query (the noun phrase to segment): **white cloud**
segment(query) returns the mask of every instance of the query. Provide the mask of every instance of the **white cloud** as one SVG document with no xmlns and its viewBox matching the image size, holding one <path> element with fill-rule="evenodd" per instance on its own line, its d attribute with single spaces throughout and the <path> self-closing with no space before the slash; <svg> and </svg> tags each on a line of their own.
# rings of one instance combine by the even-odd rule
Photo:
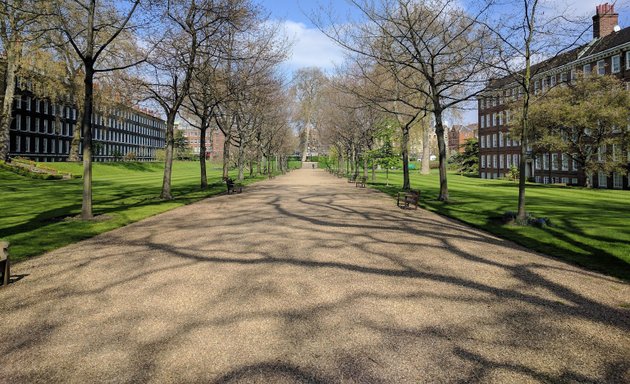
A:
<svg viewBox="0 0 630 384">
<path fill-rule="evenodd" d="M 332 70 L 336 64 L 340 64 L 343 60 L 343 49 L 337 45 L 320 31 L 318 29 L 307 27 L 305 24 L 292 21 L 284 21 L 282 24 L 289 39 L 293 41 L 292 54 L 286 64 L 290 71 L 303 67 L 319 67 L 325 70 Z"/>
</svg>

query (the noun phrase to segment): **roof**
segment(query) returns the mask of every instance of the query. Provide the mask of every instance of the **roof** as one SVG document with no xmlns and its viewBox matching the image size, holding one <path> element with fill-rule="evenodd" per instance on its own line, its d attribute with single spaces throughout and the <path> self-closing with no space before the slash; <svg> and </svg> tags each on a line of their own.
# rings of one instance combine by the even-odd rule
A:
<svg viewBox="0 0 630 384">
<path fill-rule="evenodd" d="M 539 74 L 561 66 L 566 65 L 575 61 L 592 56 L 624 44 L 630 42 L 630 27 L 626 27 L 618 32 L 614 32 L 608 35 L 590 42 L 541 62 L 531 66 L 531 70 L 533 75 Z M 515 81 L 511 74 L 502 78 L 496 79 L 491 79 L 488 83 L 488 88 L 499 89 Z"/>
</svg>

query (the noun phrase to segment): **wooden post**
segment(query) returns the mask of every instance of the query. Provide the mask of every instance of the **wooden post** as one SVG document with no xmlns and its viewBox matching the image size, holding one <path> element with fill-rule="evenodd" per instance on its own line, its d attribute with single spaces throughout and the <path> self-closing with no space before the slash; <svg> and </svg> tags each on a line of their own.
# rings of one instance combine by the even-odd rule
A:
<svg viewBox="0 0 630 384">
<path fill-rule="evenodd" d="M 9 246 L 9 242 L 0 242 L 0 270 L 2 273 L 2 286 L 5 286 L 9 284 L 10 274 L 10 266 L 8 250 Z"/>
</svg>

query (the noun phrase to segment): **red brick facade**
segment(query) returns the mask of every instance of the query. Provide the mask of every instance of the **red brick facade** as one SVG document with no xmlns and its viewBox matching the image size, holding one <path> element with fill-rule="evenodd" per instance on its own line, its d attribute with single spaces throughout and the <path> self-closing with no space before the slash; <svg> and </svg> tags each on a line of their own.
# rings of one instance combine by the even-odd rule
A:
<svg viewBox="0 0 630 384">
<path fill-rule="evenodd" d="M 563 82 L 570 82 L 580 70 L 593 76 L 600 74 L 612 74 L 624 79 L 630 86 L 630 28 L 614 31 L 617 20 L 613 5 L 605 4 L 597 7 L 598 13 L 594 18 L 594 28 L 600 36 L 586 46 L 578 48 L 561 56 L 534 66 L 533 87 L 534 93 L 543 92 Z M 480 178 L 500 178 L 505 176 L 511 166 L 518 166 L 520 158 L 520 147 L 518 141 L 510 139 L 508 125 L 511 119 L 508 103 L 519 98 L 518 89 L 508 78 L 492 80 L 488 87 L 478 101 L 478 113 L 480 156 Z M 530 180 L 541 183 L 562 183 L 572 185 L 583 185 L 586 175 L 579 165 L 567 154 L 559 153 L 540 153 L 527 160 L 526 175 Z M 602 188 L 630 189 L 630 180 L 627 172 L 623 174 L 615 173 L 611 175 L 599 174 L 593 175 L 592 186 Z M 529 153 L 533 148 L 528 148 Z"/>
</svg>

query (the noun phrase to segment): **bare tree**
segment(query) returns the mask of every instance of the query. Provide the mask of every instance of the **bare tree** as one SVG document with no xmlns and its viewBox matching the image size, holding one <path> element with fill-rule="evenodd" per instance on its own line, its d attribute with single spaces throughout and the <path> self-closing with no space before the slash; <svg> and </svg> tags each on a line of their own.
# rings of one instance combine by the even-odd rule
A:
<svg viewBox="0 0 630 384">
<path fill-rule="evenodd" d="M 321 91 L 326 82 L 326 76 L 320 68 L 316 67 L 301 68 L 296 71 L 293 77 L 291 92 L 297 103 L 296 114 L 294 121 L 298 122 L 301 126 L 303 143 L 302 150 L 302 161 L 306 161 L 311 140 L 312 131 L 317 129 L 318 115 L 321 102 Z"/>
<path fill-rule="evenodd" d="M 479 91 L 480 80 L 479 73 L 484 68 L 479 47 L 485 29 L 479 28 L 476 19 L 484 12 L 484 7 L 473 16 L 460 9 L 455 0 L 383 0 L 377 1 L 351 0 L 352 5 L 364 16 L 360 23 L 333 24 L 330 29 L 320 28 L 329 36 L 347 50 L 374 60 L 384 67 L 391 66 L 390 74 L 395 76 L 395 86 L 412 90 L 428 99 L 426 112 L 430 112 L 434 119 L 439 150 L 440 170 L 440 185 L 439 200 L 448 201 L 448 192 L 446 166 L 446 145 L 444 139 L 444 113 L 474 97 Z M 415 73 L 420 76 L 406 76 Z M 320 27 L 324 24 L 316 21 Z"/>
<path fill-rule="evenodd" d="M 49 13 L 48 5 L 43 2 L 32 0 L 1 0 L 0 5 L 0 39 L 4 55 L 3 65 L 4 73 L 4 95 L 0 117 L 0 160 L 7 160 L 9 153 L 10 126 L 13 118 L 12 111 L 16 85 L 16 76 L 20 69 L 23 54 L 25 49 L 35 49 L 28 46 L 37 41 L 41 38 L 43 29 L 40 24 L 41 18 Z"/>
<path fill-rule="evenodd" d="M 154 47 L 143 68 L 144 77 L 141 86 L 146 93 L 146 100 L 152 100 L 160 106 L 166 116 L 166 134 L 165 163 L 161 195 L 162 199 L 169 200 L 173 198 L 171 191 L 171 181 L 174 144 L 174 132 L 175 122 L 181 107 L 188 97 L 198 61 L 198 55 L 209 40 L 219 34 L 223 25 L 229 21 L 228 2 L 221 0 L 194 0 L 190 1 L 178 0 L 167 1 L 162 19 L 163 23 L 159 39 L 152 38 Z"/>
<path fill-rule="evenodd" d="M 525 195 L 526 189 L 529 140 L 532 134 L 529 113 L 534 94 L 533 79 L 548 69 L 545 64 L 572 49 L 582 38 L 586 30 L 576 21 L 569 18 L 570 14 L 568 10 L 552 12 L 544 7 L 540 0 L 519 0 L 520 9 L 513 15 L 502 14 L 500 20 L 477 20 L 484 28 L 492 33 L 493 44 L 489 44 L 487 50 L 491 54 L 486 56 L 486 64 L 495 71 L 496 80 L 489 82 L 485 97 L 497 97 L 493 93 L 497 94 L 508 89 L 514 90 L 510 97 L 515 106 L 518 118 L 512 121 L 513 128 L 511 132 L 515 139 L 520 139 L 518 211 L 517 216 L 522 221 L 526 216 L 526 202 Z M 542 58 L 547 58 L 547 62 L 535 63 Z M 581 31 L 575 34 L 576 28 Z M 564 40 L 572 34 L 571 38 Z"/>
<path fill-rule="evenodd" d="M 85 221 L 93 217 L 92 200 L 92 123 L 94 84 L 95 74 L 125 69 L 138 64 L 137 60 L 114 66 L 109 66 L 110 62 L 101 58 L 106 56 L 117 57 L 116 53 L 111 50 L 114 42 L 124 32 L 132 31 L 136 27 L 131 20 L 140 4 L 140 0 L 130 0 L 124 6 L 122 1 L 97 2 L 97 0 L 54 0 L 55 22 L 56 26 L 64 35 L 83 64 L 84 82 L 83 123 L 83 194 L 81 216 Z"/>
</svg>

